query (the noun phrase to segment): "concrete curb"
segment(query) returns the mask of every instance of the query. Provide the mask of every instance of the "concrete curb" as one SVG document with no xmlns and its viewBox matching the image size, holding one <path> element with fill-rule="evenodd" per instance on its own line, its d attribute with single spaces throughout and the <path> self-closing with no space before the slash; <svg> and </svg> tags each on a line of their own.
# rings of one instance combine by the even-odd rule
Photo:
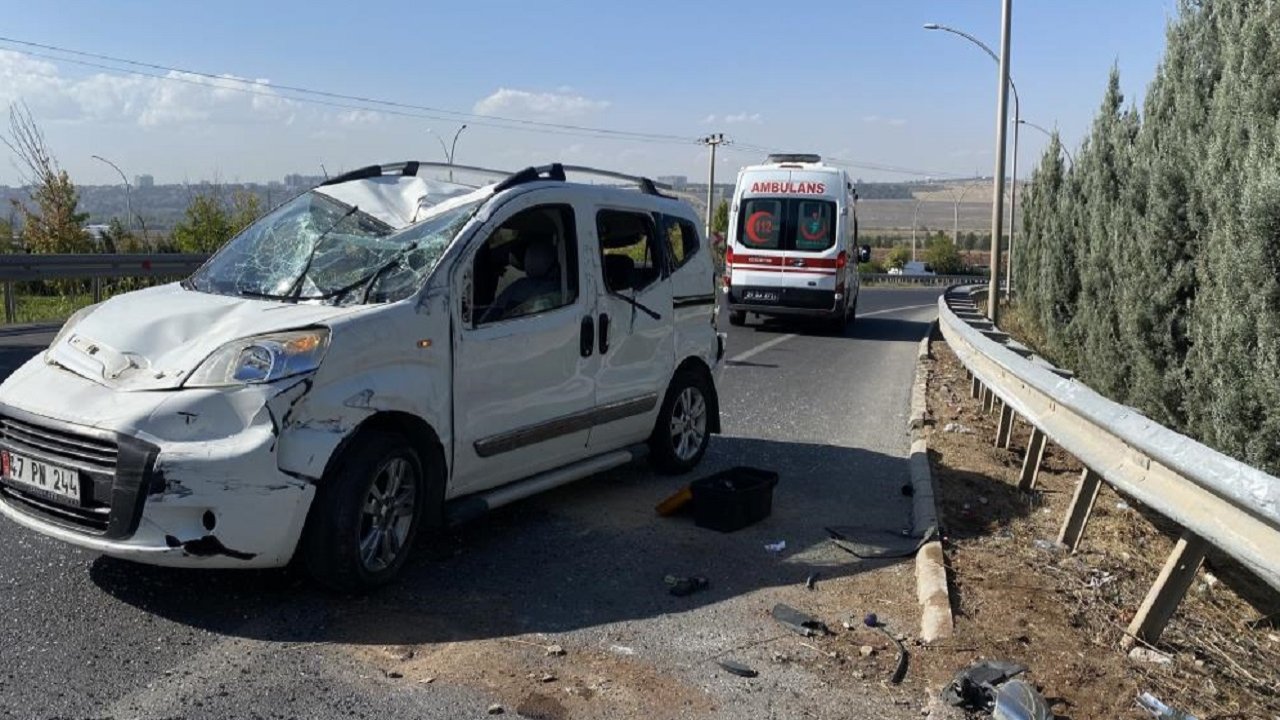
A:
<svg viewBox="0 0 1280 720">
<path fill-rule="evenodd" d="M 925 363 L 929 357 L 929 343 L 937 328 L 936 320 L 921 342 L 917 359 L 916 378 L 913 386 L 910 428 L 913 438 L 909 462 L 913 496 L 913 530 L 919 535 L 938 526 L 937 507 L 928 455 L 928 443 L 922 432 L 927 414 L 927 370 Z M 940 540 L 935 538 L 922 546 L 916 556 L 917 599 L 921 606 L 920 640 L 926 644 L 952 636 L 954 624 L 943 550 Z"/>
</svg>

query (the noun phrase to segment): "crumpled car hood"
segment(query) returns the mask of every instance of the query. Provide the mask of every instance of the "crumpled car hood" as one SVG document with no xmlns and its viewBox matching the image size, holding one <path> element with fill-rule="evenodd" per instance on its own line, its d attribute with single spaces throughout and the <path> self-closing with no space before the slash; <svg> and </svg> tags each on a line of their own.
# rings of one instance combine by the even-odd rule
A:
<svg viewBox="0 0 1280 720">
<path fill-rule="evenodd" d="M 345 307 L 269 301 L 189 291 L 174 283 L 117 296 L 107 301 L 84 318 L 47 353 L 48 360 L 96 382 L 124 390 L 160 390 L 180 387 L 188 375 L 209 355 L 224 344 L 246 337 L 321 324 L 336 317 L 359 311 L 363 306 Z"/>
</svg>

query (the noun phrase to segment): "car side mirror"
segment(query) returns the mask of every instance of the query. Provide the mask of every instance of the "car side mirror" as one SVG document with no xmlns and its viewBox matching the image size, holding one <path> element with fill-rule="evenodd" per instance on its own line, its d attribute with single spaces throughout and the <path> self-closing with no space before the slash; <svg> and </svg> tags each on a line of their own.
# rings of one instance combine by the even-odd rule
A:
<svg viewBox="0 0 1280 720">
<path fill-rule="evenodd" d="M 871 247 L 868 245 L 863 245 L 859 247 L 858 254 L 858 260 L 862 263 L 869 262 L 871 258 Z"/>
</svg>

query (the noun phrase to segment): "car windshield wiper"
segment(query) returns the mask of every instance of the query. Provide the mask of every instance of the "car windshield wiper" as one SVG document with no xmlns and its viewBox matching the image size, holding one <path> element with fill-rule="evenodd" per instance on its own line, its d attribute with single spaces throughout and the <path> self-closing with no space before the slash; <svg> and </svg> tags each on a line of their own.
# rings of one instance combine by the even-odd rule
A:
<svg viewBox="0 0 1280 720">
<path fill-rule="evenodd" d="M 302 285 L 311 268 L 319 248 L 325 238 L 345 220 L 358 212 L 358 206 L 352 206 L 347 210 L 325 230 L 317 236 L 313 243 L 303 268 L 281 299 L 290 299 L 297 301 L 302 299 L 301 292 Z"/>
<path fill-rule="evenodd" d="M 394 253 L 392 257 L 369 273 L 351 283 L 331 291 L 326 292 L 310 299 L 330 299 L 344 295 L 358 288 L 363 287 L 361 299 L 362 304 L 367 303 L 369 295 L 376 282 L 383 274 L 399 265 L 405 256 L 418 248 L 418 243 L 415 241 L 405 246 Z"/>
<path fill-rule="evenodd" d="M 267 293 L 244 289 L 237 289 L 236 293 L 241 296 L 259 299 L 290 301 L 312 300 L 325 299 L 324 296 L 312 296 L 290 295 Z"/>
</svg>

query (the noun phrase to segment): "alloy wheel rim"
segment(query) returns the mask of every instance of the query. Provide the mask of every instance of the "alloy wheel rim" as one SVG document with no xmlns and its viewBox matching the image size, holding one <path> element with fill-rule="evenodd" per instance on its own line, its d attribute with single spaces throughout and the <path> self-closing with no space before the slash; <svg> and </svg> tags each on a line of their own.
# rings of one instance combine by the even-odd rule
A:
<svg viewBox="0 0 1280 720">
<path fill-rule="evenodd" d="M 672 448 L 677 458 L 683 461 L 688 461 L 695 457 L 701 448 L 706 435 L 707 405 L 702 393 L 695 387 L 685 387 L 678 396 L 672 411 L 670 429 Z"/>
<path fill-rule="evenodd" d="M 367 571 L 378 572 L 390 567 L 403 553 L 411 529 L 418 485 L 416 473 L 408 460 L 402 457 L 394 457 L 380 466 L 372 480 L 362 508 L 359 551 L 362 565 Z"/>
</svg>

